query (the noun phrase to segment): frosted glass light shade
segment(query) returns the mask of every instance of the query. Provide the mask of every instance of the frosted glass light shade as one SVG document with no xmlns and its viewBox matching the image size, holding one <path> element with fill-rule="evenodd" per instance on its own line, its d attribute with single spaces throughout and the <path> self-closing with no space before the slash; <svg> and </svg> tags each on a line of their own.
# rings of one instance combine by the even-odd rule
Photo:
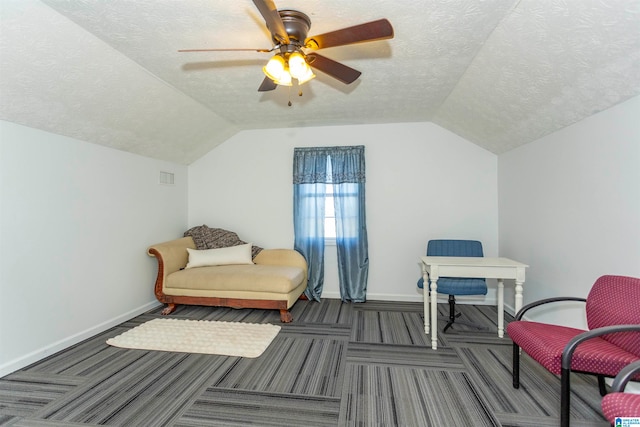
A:
<svg viewBox="0 0 640 427">
<path fill-rule="evenodd" d="M 265 75 L 274 81 L 278 79 L 285 69 L 285 62 L 284 58 L 278 55 L 274 55 L 263 68 L 263 71 Z"/>
<path fill-rule="evenodd" d="M 299 86 L 316 77 L 303 56 L 300 52 L 294 52 L 289 55 L 287 59 L 283 56 L 279 54 L 273 56 L 263 68 L 264 74 L 278 85 L 288 86 L 292 86 L 292 78 L 297 78 Z"/>
<path fill-rule="evenodd" d="M 289 57 L 288 62 L 290 73 L 292 77 L 298 79 L 302 76 L 305 75 L 309 67 L 306 62 L 303 56 L 298 52 L 292 52 Z"/>
<path fill-rule="evenodd" d="M 263 71 L 265 75 L 279 85 L 290 86 L 292 85 L 291 76 L 288 70 L 287 66 L 283 57 L 279 55 L 274 55 L 263 68 Z"/>
<path fill-rule="evenodd" d="M 299 77 L 298 78 L 298 84 L 301 85 L 311 80 L 316 77 L 311 68 L 307 66 L 307 70 L 305 74 Z"/>
<path fill-rule="evenodd" d="M 291 75 L 287 69 L 285 69 L 281 74 L 278 79 L 274 80 L 275 83 L 279 85 L 288 86 L 292 86 L 292 79 Z"/>
<path fill-rule="evenodd" d="M 307 63 L 304 57 L 301 53 L 297 52 L 292 52 L 289 57 L 288 62 L 290 73 L 292 77 L 297 79 L 299 85 L 303 84 L 312 79 L 316 77 Z"/>
</svg>

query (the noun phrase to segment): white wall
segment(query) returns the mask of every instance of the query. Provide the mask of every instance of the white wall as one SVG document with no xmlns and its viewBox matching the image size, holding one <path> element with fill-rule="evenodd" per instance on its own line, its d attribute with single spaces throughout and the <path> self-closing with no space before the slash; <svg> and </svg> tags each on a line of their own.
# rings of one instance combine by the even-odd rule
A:
<svg viewBox="0 0 640 427">
<path fill-rule="evenodd" d="M 6 122 L 0 121 L 0 377 L 152 308 L 157 303 L 152 292 L 156 268 L 155 260 L 146 254 L 147 245 L 173 238 L 182 232 L 187 222 L 187 168 L 91 144 Z M 175 173 L 175 186 L 163 186 L 158 184 L 160 170 Z"/>
<path fill-rule="evenodd" d="M 640 276 L 640 98 L 639 96 L 557 132 L 499 156 L 500 254 L 529 264 L 524 293 L 525 303 L 547 297 L 568 295 L 585 297 L 596 279 L 605 274 Z M 548 310 L 532 313 L 532 318 L 580 327 L 585 326 L 583 305 L 573 304 L 565 310 Z"/>
<path fill-rule="evenodd" d="M 473 238 L 483 241 L 487 256 L 498 256 L 497 171 L 497 156 L 431 123 L 371 125 L 261 130 L 241 132 L 189 166 L 189 224 L 224 228 L 237 232 L 242 239 L 264 247 L 293 247 L 292 163 L 294 146 L 365 145 L 367 175 L 366 190 L 370 264 L 368 288 L 368 299 L 410 300 L 422 301 L 415 284 L 421 273 L 417 258 L 425 253 L 427 240 L 434 238 Z M 339 291 L 334 247 L 327 247 L 324 297 L 339 298 Z M 492 288 L 485 302 L 492 302 L 496 295 Z M 483 303 L 485 299 L 476 297 L 473 301 Z"/>
</svg>

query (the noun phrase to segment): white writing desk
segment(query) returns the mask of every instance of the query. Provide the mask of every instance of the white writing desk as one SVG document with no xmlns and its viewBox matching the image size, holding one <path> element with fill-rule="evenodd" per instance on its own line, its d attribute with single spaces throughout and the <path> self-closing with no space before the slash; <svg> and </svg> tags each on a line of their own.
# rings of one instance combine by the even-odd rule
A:
<svg viewBox="0 0 640 427">
<path fill-rule="evenodd" d="M 528 265 L 506 258 L 496 257 L 458 257 L 422 256 L 421 260 L 424 283 L 423 289 L 424 293 L 424 312 L 425 332 L 428 336 L 430 329 L 430 320 L 432 325 L 431 332 L 432 349 L 437 349 L 437 281 L 439 277 L 455 277 L 488 278 L 497 279 L 498 285 L 498 335 L 501 339 L 504 335 L 504 279 L 515 279 L 515 309 L 516 313 L 521 309 L 523 300 L 523 286 L 525 279 L 525 269 Z"/>
</svg>

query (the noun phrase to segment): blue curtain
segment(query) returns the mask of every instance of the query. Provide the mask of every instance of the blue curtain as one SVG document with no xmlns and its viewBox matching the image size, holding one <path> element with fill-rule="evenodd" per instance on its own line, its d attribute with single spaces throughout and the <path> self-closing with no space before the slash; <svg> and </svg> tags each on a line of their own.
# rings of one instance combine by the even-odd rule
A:
<svg viewBox="0 0 640 427">
<path fill-rule="evenodd" d="M 304 255 L 309 267 L 309 282 L 305 293 L 309 299 L 320 301 L 324 277 L 324 211 L 325 183 L 332 182 L 334 189 L 334 204 L 336 215 L 336 239 L 341 300 L 351 302 L 366 302 L 366 290 L 368 275 L 368 246 L 365 211 L 365 172 L 364 145 L 350 147 L 330 147 L 294 148 L 294 217 L 295 249 Z"/>
<path fill-rule="evenodd" d="M 324 198 L 316 197 L 317 194 L 324 194 L 325 183 L 318 183 L 314 184 L 300 184 L 294 185 L 294 231 L 295 237 L 294 248 L 304 256 L 308 265 L 308 282 L 305 294 L 311 300 L 320 300 L 324 278 L 324 217 L 325 205 Z"/>
</svg>

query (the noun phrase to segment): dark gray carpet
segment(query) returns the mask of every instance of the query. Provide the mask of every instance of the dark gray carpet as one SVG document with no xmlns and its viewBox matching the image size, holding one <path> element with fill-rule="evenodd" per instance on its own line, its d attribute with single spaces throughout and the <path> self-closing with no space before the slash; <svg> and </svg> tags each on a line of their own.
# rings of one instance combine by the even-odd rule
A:
<svg viewBox="0 0 640 427">
<path fill-rule="evenodd" d="M 463 318 L 487 329 L 479 332 L 458 324 L 445 334 L 439 333 L 439 349 L 433 352 L 424 333 L 422 303 L 374 301 L 360 304 L 347 304 L 328 299 L 321 302 L 298 301 L 292 310 L 295 322 L 282 325 L 282 330 L 262 356 L 255 359 L 222 356 L 121 349 L 105 345 L 106 340 L 146 321 L 160 316 L 160 309 L 154 310 L 26 368 L 0 379 L 0 424 L 16 426 L 118 425 L 125 426 L 510 426 L 558 426 L 560 380 L 523 355 L 520 388 L 516 390 L 511 387 L 511 341 L 497 338 L 496 307 L 459 305 Z M 600 398 L 595 378 L 575 373 L 572 378 L 572 426 L 607 426 L 600 412 Z M 172 316 L 180 318 L 279 324 L 278 311 L 180 306 Z M 443 305 L 438 308 L 445 317 L 449 306 Z"/>
</svg>

